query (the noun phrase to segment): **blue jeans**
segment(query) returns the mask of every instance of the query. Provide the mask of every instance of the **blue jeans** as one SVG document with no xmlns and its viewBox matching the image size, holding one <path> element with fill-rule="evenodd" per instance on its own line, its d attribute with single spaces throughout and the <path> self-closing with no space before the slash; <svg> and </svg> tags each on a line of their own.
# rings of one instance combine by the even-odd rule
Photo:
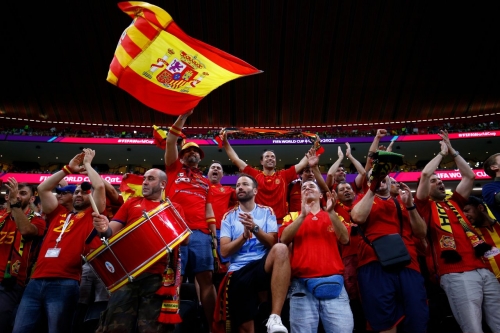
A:
<svg viewBox="0 0 500 333">
<path fill-rule="evenodd" d="M 339 333 L 352 332 L 354 326 L 352 313 L 350 308 L 348 295 L 344 286 L 338 298 L 332 299 L 320 300 L 316 298 L 310 293 L 302 282 L 295 278 L 292 281 L 289 294 L 290 296 L 290 319 L 291 333 L 298 333 L 317 332 L 320 318 L 326 333 Z"/>
<path fill-rule="evenodd" d="M 39 324 L 43 315 L 47 315 L 48 329 L 48 333 L 66 333 L 71 331 L 72 322 L 79 296 L 79 288 L 78 281 L 70 279 L 48 279 L 31 279 L 26 288 L 17 312 L 13 333 L 26 333 L 39 331 Z"/>
</svg>

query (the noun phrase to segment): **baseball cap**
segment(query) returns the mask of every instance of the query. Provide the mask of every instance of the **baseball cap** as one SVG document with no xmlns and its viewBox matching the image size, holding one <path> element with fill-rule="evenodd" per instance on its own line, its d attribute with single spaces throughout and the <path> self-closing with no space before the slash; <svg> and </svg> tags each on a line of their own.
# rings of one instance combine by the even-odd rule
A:
<svg viewBox="0 0 500 333">
<path fill-rule="evenodd" d="M 73 194 L 77 187 L 76 185 L 69 185 L 62 187 L 58 187 L 55 189 L 56 193 L 60 194 L 64 192 L 69 192 Z"/>
<path fill-rule="evenodd" d="M 200 155 L 201 160 L 202 159 L 204 158 L 204 154 L 203 150 L 199 147 L 199 145 L 193 142 L 189 142 L 185 144 L 181 147 L 180 156 L 182 156 L 184 151 L 185 150 L 192 147 L 195 147 L 198 151 Z"/>
</svg>

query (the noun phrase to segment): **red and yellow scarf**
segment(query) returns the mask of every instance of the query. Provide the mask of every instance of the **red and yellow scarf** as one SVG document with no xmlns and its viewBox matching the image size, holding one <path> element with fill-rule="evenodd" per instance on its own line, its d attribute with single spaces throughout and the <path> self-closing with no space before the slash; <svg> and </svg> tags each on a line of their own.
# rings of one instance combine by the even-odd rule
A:
<svg viewBox="0 0 500 333">
<path fill-rule="evenodd" d="M 437 240 L 439 243 L 438 251 L 441 258 L 450 263 L 461 261 L 462 259 L 461 255 L 457 251 L 450 220 L 447 214 L 447 209 L 436 202 L 431 202 L 433 223 L 436 223 Z M 483 239 L 474 231 L 474 229 L 453 201 L 444 200 L 442 204 L 446 205 L 456 216 L 466 235 L 469 239 L 474 249 L 476 257 L 482 257 L 487 250 L 491 249 L 491 246 L 485 243 Z"/>
</svg>

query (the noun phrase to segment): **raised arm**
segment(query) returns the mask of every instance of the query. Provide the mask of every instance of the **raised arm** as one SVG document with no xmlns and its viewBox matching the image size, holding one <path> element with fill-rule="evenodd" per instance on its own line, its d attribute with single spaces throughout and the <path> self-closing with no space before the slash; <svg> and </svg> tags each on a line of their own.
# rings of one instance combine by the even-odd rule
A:
<svg viewBox="0 0 500 333">
<path fill-rule="evenodd" d="M 417 238 L 421 239 L 425 237 L 427 232 L 427 227 L 425 222 L 420 215 L 417 210 L 415 206 L 411 192 L 409 186 L 403 183 L 400 183 L 399 195 L 409 214 L 411 228 L 413 233 Z"/>
<path fill-rule="evenodd" d="M 428 198 L 430 190 L 430 185 L 429 180 L 432 175 L 439 166 L 444 156 L 448 155 L 448 147 L 444 141 L 440 141 L 441 148 L 440 153 L 435 156 L 424 168 L 421 173 L 419 184 L 416 193 L 416 197 L 420 200 L 424 200 Z"/>
<path fill-rule="evenodd" d="M 373 203 L 375 195 L 371 188 L 369 189 L 360 201 L 355 205 L 351 211 L 351 221 L 357 224 L 361 224 L 365 223 L 370 213 Z"/>
<path fill-rule="evenodd" d="M 223 139 L 223 147 L 227 154 L 229 158 L 235 166 L 237 166 L 240 171 L 242 171 L 247 165 L 247 163 L 240 159 L 237 154 L 231 146 L 228 141 L 227 137 L 227 133 L 222 133 Z"/>
<path fill-rule="evenodd" d="M 111 204 L 114 205 L 119 205 L 123 203 L 123 202 L 120 195 L 113 185 L 112 186 L 109 182 L 104 179 L 101 178 L 104 184 L 105 190 L 106 198 L 108 198 Z"/>
<path fill-rule="evenodd" d="M 321 191 L 321 192 L 325 193 L 330 192 L 330 187 L 329 189 L 320 171 L 318 166 L 319 162 L 319 157 L 316 153 L 315 149 L 311 148 L 306 155 L 310 169 L 313 173 L 315 177 L 317 183 Z"/>
<path fill-rule="evenodd" d="M 100 213 L 104 212 L 106 199 L 104 183 L 102 179 L 99 174 L 95 171 L 91 165 L 92 160 L 95 156 L 95 151 L 91 149 L 87 148 L 83 150 L 84 154 L 83 165 L 85 169 L 93 188 L 92 196 L 99 212 Z"/>
<path fill-rule="evenodd" d="M 26 236 L 36 236 L 38 233 L 38 229 L 35 225 L 30 222 L 30 220 L 21 207 L 15 208 L 11 208 L 11 214 L 21 235 Z M 19 188 L 18 183 L 16 179 L 11 176 L 5 184 L 9 191 L 8 199 L 10 205 L 15 204 L 19 201 L 17 199 L 19 192 Z"/>
<path fill-rule="evenodd" d="M 448 154 L 452 156 L 461 174 L 462 179 L 456 188 L 456 192 L 460 194 L 463 198 L 468 199 L 472 191 L 474 183 L 475 175 L 465 159 L 460 156 L 459 152 L 454 149 L 451 144 L 448 134 L 449 133 L 445 130 L 439 134 L 448 147 Z"/>
<path fill-rule="evenodd" d="M 53 195 L 52 190 L 57 187 L 58 183 L 69 173 L 78 173 L 84 168 L 80 165 L 82 164 L 85 153 L 81 152 L 83 153 L 78 154 L 70 161 L 68 165 L 64 166 L 63 169 L 57 172 L 42 182 L 37 188 L 38 194 L 40 198 L 42 205 L 43 213 L 48 214 L 55 210 L 58 205 L 58 199 Z"/>
<path fill-rule="evenodd" d="M 372 155 L 378 150 L 380 150 L 379 146 L 380 140 L 383 137 L 387 135 L 387 130 L 383 129 L 378 129 L 370 147 L 367 156 L 366 164 L 365 165 L 365 171 L 371 170 L 372 166 Z"/>
<path fill-rule="evenodd" d="M 346 152 L 346 158 L 349 159 L 356 169 L 358 173 L 355 179 L 355 183 L 357 188 L 360 189 L 362 188 L 366 177 L 366 171 L 363 165 L 356 159 L 352 156 L 350 144 L 346 141 L 346 147 L 347 145 Z"/>
<path fill-rule="evenodd" d="M 178 158 L 177 142 L 177 138 L 181 135 L 181 131 L 188 117 L 193 113 L 193 109 L 182 115 L 180 115 L 171 127 L 167 134 L 164 160 L 167 167 L 174 163 Z"/>
<path fill-rule="evenodd" d="M 333 186 L 335 173 L 339 167 L 342 161 L 343 161 L 344 155 L 342 151 L 340 145 L 338 148 L 338 158 L 336 162 L 330 167 L 327 173 L 326 182 L 326 184 L 329 189 Z"/>
</svg>

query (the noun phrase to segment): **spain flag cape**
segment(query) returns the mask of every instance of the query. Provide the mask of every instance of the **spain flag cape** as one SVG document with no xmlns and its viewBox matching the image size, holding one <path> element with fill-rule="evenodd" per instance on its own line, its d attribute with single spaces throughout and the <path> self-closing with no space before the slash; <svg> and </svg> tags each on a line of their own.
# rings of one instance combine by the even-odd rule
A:
<svg viewBox="0 0 500 333">
<path fill-rule="evenodd" d="M 181 115 L 192 109 L 207 95 L 222 84 L 237 78 L 262 72 L 249 64 L 227 53 L 193 38 L 184 33 L 175 23 L 170 15 L 163 9 L 145 2 L 132 1 L 118 3 L 118 7 L 124 12 L 133 18 L 132 24 L 122 33 L 108 72 L 107 81 L 126 91 L 147 106 L 164 113 L 172 115 Z"/>
</svg>

